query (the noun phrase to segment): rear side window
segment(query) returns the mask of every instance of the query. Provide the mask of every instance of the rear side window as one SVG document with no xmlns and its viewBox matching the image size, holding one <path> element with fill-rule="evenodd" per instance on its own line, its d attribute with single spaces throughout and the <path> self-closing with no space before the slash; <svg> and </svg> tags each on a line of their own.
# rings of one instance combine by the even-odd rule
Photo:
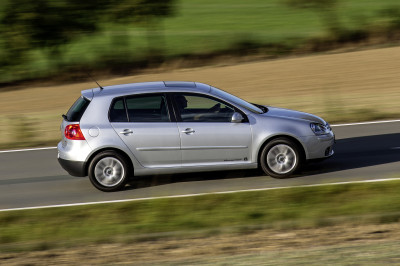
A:
<svg viewBox="0 0 400 266">
<path fill-rule="evenodd" d="M 165 95 L 140 95 L 126 98 L 126 102 L 128 113 L 130 123 L 131 122 L 170 122 Z"/>
<path fill-rule="evenodd" d="M 85 98 L 82 96 L 78 98 L 68 111 L 66 115 L 66 120 L 70 122 L 79 122 L 86 109 L 90 102 L 90 101 Z"/>
<path fill-rule="evenodd" d="M 153 94 L 149 95 L 138 95 L 126 97 L 124 103 L 124 98 L 120 98 L 114 99 L 110 109 L 109 116 L 110 122 L 170 122 L 170 118 L 168 112 L 167 103 L 166 98 L 164 94 Z"/>
</svg>

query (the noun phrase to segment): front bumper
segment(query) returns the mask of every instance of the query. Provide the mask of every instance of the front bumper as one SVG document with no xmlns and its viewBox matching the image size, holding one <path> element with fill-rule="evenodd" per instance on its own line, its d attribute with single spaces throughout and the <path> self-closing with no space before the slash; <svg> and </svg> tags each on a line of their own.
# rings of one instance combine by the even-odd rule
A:
<svg viewBox="0 0 400 266">
<path fill-rule="evenodd" d="M 85 167 L 85 162 L 75 161 L 67 160 L 59 158 L 58 159 L 58 160 L 63 169 L 67 171 L 70 175 L 80 177 L 87 176 L 86 170 Z"/>
<path fill-rule="evenodd" d="M 332 131 L 331 133 L 326 135 L 320 136 L 312 136 L 304 137 L 302 140 L 305 146 L 306 154 L 306 159 L 308 160 L 321 159 L 331 157 L 334 153 L 335 136 Z"/>
</svg>

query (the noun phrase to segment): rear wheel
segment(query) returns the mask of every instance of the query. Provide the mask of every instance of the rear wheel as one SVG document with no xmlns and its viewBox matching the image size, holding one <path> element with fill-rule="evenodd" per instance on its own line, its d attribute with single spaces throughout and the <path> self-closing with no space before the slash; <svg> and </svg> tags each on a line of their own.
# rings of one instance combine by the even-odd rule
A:
<svg viewBox="0 0 400 266">
<path fill-rule="evenodd" d="M 273 140 L 266 145 L 263 149 L 261 154 L 260 163 L 262 168 L 264 172 L 272 177 L 277 178 L 285 178 L 291 176 L 294 172 L 298 170 L 301 160 L 300 149 L 297 144 L 290 140 L 285 138 L 279 138 Z"/>
<path fill-rule="evenodd" d="M 92 184 L 98 189 L 102 191 L 109 192 L 116 191 L 121 189 L 125 186 L 131 171 L 128 163 L 124 157 L 117 153 L 112 151 L 105 151 L 96 155 L 91 162 L 89 166 L 89 178 Z"/>
</svg>

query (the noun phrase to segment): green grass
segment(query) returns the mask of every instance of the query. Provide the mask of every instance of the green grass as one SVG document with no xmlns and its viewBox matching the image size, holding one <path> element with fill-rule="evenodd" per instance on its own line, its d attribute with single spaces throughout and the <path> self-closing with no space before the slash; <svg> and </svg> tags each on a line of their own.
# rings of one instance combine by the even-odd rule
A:
<svg viewBox="0 0 400 266">
<path fill-rule="evenodd" d="M 188 235 L 198 232 L 222 232 L 228 230 L 242 232 L 259 228 L 273 228 L 286 229 L 320 227 L 341 223 L 358 224 L 373 224 L 398 222 L 400 218 L 400 181 L 388 182 L 285 189 L 267 191 L 201 196 L 182 198 L 153 200 L 86 206 L 0 212 L 0 249 L 6 250 L 43 249 L 54 247 L 118 241 L 137 241 L 160 238 L 169 234 Z"/>
<path fill-rule="evenodd" d="M 166 58 L 170 58 L 184 55 L 209 54 L 234 49 L 238 50 L 248 48 L 249 43 L 258 46 L 279 44 L 288 47 L 295 47 L 309 39 L 326 36 L 327 32 L 321 21 L 320 14 L 312 10 L 293 9 L 285 5 L 283 0 L 251 0 L 247 1 L 235 0 L 226 1 L 196 0 L 177 1 L 176 15 L 163 20 L 162 25 L 164 39 L 154 39 L 154 45 L 158 47 L 163 46 Z M 63 58 L 56 58 L 57 65 L 60 69 L 82 67 L 92 69 L 107 69 L 143 61 L 146 65 L 148 47 L 145 30 L 137 25 L 123 25 L 105 24 L 101 32 L 93 35 L 87 34 L 74 42 L 63 47 Z M 388 19 L 379 12 L 383 9 L 395 6 L 400 6 L 396 0 L 371 1 L 351 0 L 349 1 L 339 1 L 338 8 L 339 19 L 343 27 L 349 29 L 367 29 L 381 25 L 386 25 Z M 1 76 L 0 82 L 12 81 L 21 79 L 43 77 L 56 75 L 58 69 L 38 50 L 31 52 L 29 56 L 32 60 L 11 69 L 4 69 L 0 72 Z M 279 49 L 272 53 L 280 53 Z"/>
</svg>

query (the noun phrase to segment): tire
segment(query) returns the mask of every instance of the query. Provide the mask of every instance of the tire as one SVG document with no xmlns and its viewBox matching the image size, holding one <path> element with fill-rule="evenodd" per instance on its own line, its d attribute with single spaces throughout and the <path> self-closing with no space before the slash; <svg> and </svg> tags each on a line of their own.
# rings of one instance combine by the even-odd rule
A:
<svg viewBox="0 0 400 266">
<path fill-rule="evenodd" d="M 104 151 L 96 155 L 92 160 L 89 166 L 89 178 L 92 184 L 98 189 L 105 192 L 110 192 L 117 191 L 123 189 L 126 184 L 131 173 L 131 169 L 130 165 L 124 157 L 117 153 L 112 151 Z"/>
<path fill-rule="evenodd" d="M 302 160 L 301 156 L 300 149 L 297 144 L 290 140 L 286 138 L 277 138 L 268 143 L 263 149 L 261 155 L 260 160 L 260 164 L 263 171 L 268 175 L 275 178 L 286 178 L 291 176 L 295 172 L 299 169 Z"/>
</svg>

